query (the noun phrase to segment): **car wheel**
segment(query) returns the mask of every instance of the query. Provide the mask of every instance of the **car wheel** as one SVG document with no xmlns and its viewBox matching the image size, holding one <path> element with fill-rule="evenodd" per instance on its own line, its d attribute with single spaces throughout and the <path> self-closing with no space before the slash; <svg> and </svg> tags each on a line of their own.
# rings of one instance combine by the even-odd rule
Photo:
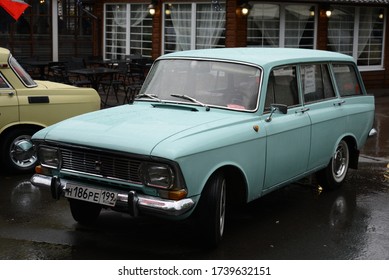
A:
<svg viewBox="0 0 389 280">
<path fill-rule="evenodd" d="M 94 223 L 97 219 L 101 211 L 102 207 L 98 204 L 91 203 L 78 200 L 70 199 L 69 200 L 69 201 L 71 213 L 73 217 L 78 223 L 83 224 L 90 224 Z"/>
<path fill-rule="evenodd" d="M 350 158 L 348 145 L 346 141 L 342 140 L 338 145 L 334 154 L 330 162 L 326 168 L 318 172 L 317 176 L 319 183 L 323 188 L 328 189 L 333 189 L 337 188 L 341 186 L 346 176 L 348 170 Z"/>
<path fill-rule="evenodd" d="M 221 173 L 216 173 L 210 178 L 203 191 L 198 205 L 196 209 L 195 215 L 197 222 L 198 230 L 203 239 L 205 247 L 217 247 L 223 236 L 225 226 L 226 210 L 226 181 L 225 176 Z"/>
<path fill-rule="evenodd" d="M 1 151 L 3 156 L 1 162 L 7 172 L 14 173 L 21 173 L 32 172 L 37 162 L 37 158 L 36 151 L 35 147 L 31 141 L 31 136 L 38 130 L 34 128 L 19 128 L 10 131 L 5 134 L 2 139 L 1 144 Z"/>
</svg>

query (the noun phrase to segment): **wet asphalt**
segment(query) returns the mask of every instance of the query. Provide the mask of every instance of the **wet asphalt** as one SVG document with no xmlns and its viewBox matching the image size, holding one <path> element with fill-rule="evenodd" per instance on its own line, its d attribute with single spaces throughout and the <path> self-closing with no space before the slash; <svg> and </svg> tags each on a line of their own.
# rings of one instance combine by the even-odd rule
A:
<svg viewBox="0 0 389 280">
<path fill-rule="evenodd" d="M 49 190 L 35 187 L 29 183 L 30 174 L 15 176 L 0 175 L 0 260 L 56 260 L 107 259 L 111 260 L 132 259 L 203 259 L 314 260 L 389 260 L 389 96 L 376 98 L 376 119 L 375 126 L 379 133 L 373 138 L 369 138 L 360 155 L 359 170 L 350 170 L 346 181 L 341 189 L 329 192 L 322 192 L 313 179 L 307 179 L 261 198 L 234 212 L 228 214 L 225 236 L 222 243 L 217 249 L 209 250 L 203 248 L 190 223 L 168 222 L 152 218 L 134 219 L 127 215 L 107 210 L 102 212 L 96 224 L 87 227 L 79 225 L 72 219 L 67 200 L 53 201 Z"/>
</svg>

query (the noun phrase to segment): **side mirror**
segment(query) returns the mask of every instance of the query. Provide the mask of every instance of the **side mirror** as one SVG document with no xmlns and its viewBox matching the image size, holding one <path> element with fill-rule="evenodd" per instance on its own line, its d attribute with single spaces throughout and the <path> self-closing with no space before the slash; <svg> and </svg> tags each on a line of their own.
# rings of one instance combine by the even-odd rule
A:
<svg viewBox="0 0 389 280">
<path fill-rule="evenodd" d="M 269 122 L 272 120 L 272 115 L 277 111 L 278 111 L 283 114 L 287 114 L 287 112 L 288 106 L 283 104 L 271 104 L 271 111 L 269 117 L 264 121 Z"/>
</svg>

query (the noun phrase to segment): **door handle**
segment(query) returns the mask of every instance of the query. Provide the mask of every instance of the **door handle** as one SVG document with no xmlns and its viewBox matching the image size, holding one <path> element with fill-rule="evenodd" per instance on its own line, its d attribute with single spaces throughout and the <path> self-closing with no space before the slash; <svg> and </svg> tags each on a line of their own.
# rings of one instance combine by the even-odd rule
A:
<svg viewBox="0 0 389 280">
<path fill-rule="evenodd" d="M 310 108 L 306 107 L 303 108 L 296 112 L 304 113 L 310 110 Z"/>
<path fill-rule="evenodd" d="M 345 100 L 341 100 L 339 101 L 334 103 L 334 106 L 340 106 L 346 102 Z"/>
</svg>

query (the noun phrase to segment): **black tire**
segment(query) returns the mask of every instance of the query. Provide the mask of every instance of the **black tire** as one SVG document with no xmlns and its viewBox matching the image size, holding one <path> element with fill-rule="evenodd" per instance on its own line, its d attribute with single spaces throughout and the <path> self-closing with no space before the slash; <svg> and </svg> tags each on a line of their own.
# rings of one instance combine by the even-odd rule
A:
<svg viewBox="0 0 389 280">
<path fill-rule="evenodd" d="M 350 154 L 347 142 L 345 140 L 341 140 L 338 145 L 333 156 L 325 169 L 321 170 L 317 173 L 317 178 L 319 183 L 323 188 L 329 190 L 335 189 L 340 187 L 344 181 L 347 174 L 350 161 Z"/>
<path fill-rule="evenodd" d="M 1 137 L 1 141 L 0 146 L 2 156 L 0 160 L 2 165 L 7 173 L 28 173 L 33 172 L 37 162 L 37 157 L 35 148 L 31 141 L 31 137 L 38 129 L 30 127 L 23 128 L 18 128 L 11 130 L 7 132 Z"/>
<path fill-rule="evenodd" d="M 218 246 L 222 239 L 225 227 L 226 211 L 226 180 L 224 175 L 220 172 L 214 174 L 207 183 L 203 191 L 198 205 L 196 209 L 195 216 L 198 228 L 197 228 L 200 235 L 202 237 L 203 245 L 209 248 L 214 248 Z"/>
<path fill-rule="evenodd" d="M 97 219 L 100 213 L 102 208 L 101 205 L 82 201 L 79 200 L 69 199 L 69 201 L 71 213 L 73 217 L 78 223 L 86 225 L 91 224 L 93 224 Z"/>
</svg>

